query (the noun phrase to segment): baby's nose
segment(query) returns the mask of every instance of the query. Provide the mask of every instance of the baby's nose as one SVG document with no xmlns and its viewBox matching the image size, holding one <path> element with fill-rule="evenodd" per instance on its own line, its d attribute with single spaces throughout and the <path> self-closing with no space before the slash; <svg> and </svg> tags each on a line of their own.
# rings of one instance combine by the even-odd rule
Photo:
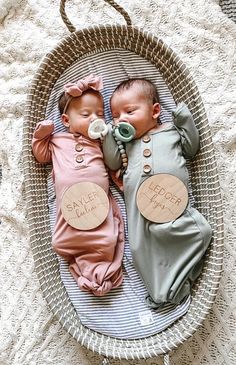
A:
<svg viewBox="0 0 236 365">
<path fill-rule="evenodd" d="M 96 113 L 93 113 L 92 116 L 92 121 L 96 120 L 97 119 L 104 119 Z"/>
<path fill-rule="evenodd" d="M 126 114 L 121 114 L 119 118 L 118 122 L 124 122 L 129 123 L 129 121 Z"/>
</svg>

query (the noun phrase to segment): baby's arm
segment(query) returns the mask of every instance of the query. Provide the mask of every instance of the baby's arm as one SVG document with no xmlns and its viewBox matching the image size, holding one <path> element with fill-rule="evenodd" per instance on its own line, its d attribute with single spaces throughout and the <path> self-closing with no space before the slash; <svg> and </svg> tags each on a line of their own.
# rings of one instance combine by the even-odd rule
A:
<svg viewBox="0 0 236 365">
<path fill-rule="evenodd" d="M 117 144 L 112 134 L 112 128 L 110 124 L 108 127 L 108 132 L 104 138 L 104 140 L 102 146 L 104 158 L 104 161 L 108 168 L 114 171 L 118 170 L 122 165 L 122 162 L 119 149 Z"/>
<path fill-rule="evenodd" d="M 51 154 L 50 143 L 51 135 L 54 130 L 54 126 L 53 122 L 49 120 L 46 120 L 41 122 L 37 123 L 33 136 L 32 143 L 32 147 L 33 153 L 38 162 L 42 163 L 46 163 L 51 161 Z"/>
<path fill-rule="evenodd" d="M 186 104 L 182 103 L 181 102 L 173 113 L 174 121 L 174 123 L 179 133 L 180 133 L 183 152 L 186 158 L 193 158 L 198 151 L 199 147 L 199 134 L 194 122 L 192 115 L 188 108 Z"/>
</svg>

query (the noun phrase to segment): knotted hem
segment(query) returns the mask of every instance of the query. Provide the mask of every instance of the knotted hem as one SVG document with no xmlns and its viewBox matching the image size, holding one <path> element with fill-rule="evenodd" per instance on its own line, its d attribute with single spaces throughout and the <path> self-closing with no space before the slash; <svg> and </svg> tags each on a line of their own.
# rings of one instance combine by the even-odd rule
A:
<svg viewBox="0 0 236 365">
<path fill-rule="evenodd" d="M 97 297 L 103 296 L 107 293 L 113 288 L 113 284 L 111 280 L 105 280 L 100 284 L 96 283 L 98 282 L 91 281 L 85 277 L 81 276 L 77 279 L 78 287 L 83 291 L 87 291 L 92 293 L 96 296 L 99 296 Z"/>
</svg>

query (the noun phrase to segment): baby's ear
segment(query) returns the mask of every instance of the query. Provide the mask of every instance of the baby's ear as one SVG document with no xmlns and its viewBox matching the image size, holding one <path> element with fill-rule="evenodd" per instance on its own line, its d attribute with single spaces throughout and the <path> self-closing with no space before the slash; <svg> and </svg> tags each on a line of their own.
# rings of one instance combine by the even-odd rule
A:
<svg viewBox="0 0 236 365">
<path fill-rule="evenodd" d="M 153 119 L 157 119 L 159 117 L 160 113 L 160 105 L 159 103 L 155 103 L 154 105 L 153 103 Z"/>
<path fill-rule="evenodd" d="M 62 122 L 64 125 L 64 126 L 68 128 L 70 126 L 69 119 L 68 115 L 66 114 L 62 114 L 61 117 Z"/>
</svg>

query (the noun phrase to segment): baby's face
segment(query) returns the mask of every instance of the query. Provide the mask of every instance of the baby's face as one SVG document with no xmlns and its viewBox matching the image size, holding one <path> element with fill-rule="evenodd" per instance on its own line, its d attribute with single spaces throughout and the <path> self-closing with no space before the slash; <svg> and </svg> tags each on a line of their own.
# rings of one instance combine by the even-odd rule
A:
<svg viewBox="0 0 236 365">
<path fill-rule="evenodd" d="M 135 138 L 139 138 L 157 125 L 157 117 L 159 116 L 160 108 L 158 103 L 154 104 L 148 100 L 147 96 L 143 94 L 140 88 L 136 88 L 134 85 L 130 89 L 116 92 L 111 99 L 111 108 L 113 119 L 115 124 L 119 123 L 120 121 L 124 121 L 131 124 L 136 130 Z"/>
<path fill-rule="evenodd" d="M 98 93 L 91 92 L 87 92 L 78 97 L 72 99 L 70 103 L 66 113 L 67 118 L 67 122 L 68 126 L 64 121 L 64 125 L 69 128 L 69 132 L 75 134 L 73 133 L 78 133 L 84 136 L 88 137 L 88 128 L 91 122 L 98 118 L 104 118 L 104 105 L 102 96 Z"/>
</svg>

